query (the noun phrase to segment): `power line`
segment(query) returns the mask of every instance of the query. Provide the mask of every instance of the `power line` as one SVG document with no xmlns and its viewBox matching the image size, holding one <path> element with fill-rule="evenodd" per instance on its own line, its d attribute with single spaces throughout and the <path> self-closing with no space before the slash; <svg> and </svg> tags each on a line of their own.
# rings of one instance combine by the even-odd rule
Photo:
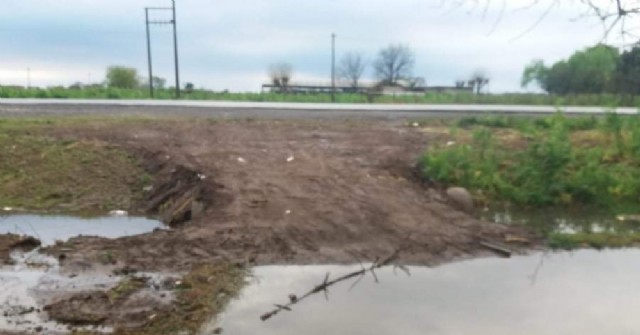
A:
<svg viewBox="0 0 640 335">
<path fill-rule="evenodd" d="M 332 96 L 332 102 L 336 102 L 336 92 L 335 61 L 335 46 L 336 34 L 332 32 L 332 60 L 331 65 L 332 63 L 331 74 L 331 82 L 332 88 L 331 92 Z"/>
<path fill-rule="evenodd" d="M 151 42 L 150 25 L 173 25 L 173 35 L 175 70 L 175 82 L 176 98 L 180 99 L 179 59 L 178 56 L 177 31 L 177 24 L 176 15 L 175 0 L 171 0 L 173 6 L 169 7 L 145 7 L 145 18 L 146 32 L 147 46 L 148 60 L 149 82 L 150 97 L 154 97 L 153 76 L 152 56 L 151 47 Z M 150 20 L 149 15 L 150 11 L 171 11 L 171 20 Z"/>
</svg>

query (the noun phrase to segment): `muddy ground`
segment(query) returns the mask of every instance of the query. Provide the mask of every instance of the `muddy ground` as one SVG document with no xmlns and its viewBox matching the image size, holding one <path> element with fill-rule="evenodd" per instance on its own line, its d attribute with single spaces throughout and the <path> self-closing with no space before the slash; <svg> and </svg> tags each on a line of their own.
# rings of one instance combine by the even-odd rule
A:
<svg viewBox="0 0 640 335">
<path fill-rule="evenodd" d="M 536 237 L 524 229 L 480 221 L 449 203 L 442 189 L 419 178 L 416 172 L 418 158 L 429 144 L 435 141 L 446 143 L 448 135 L 441 132 L 432 132 L 397 121 L 310 120 L 306 121 L 178 119 L 86 119 L 30 130 L 49 136 L 66 140 L 97 141 L 126 150 L 136 156 L 151 178 L 144 187 L 145 196 L 125 210 L 157 216 L 171 225 L 173 229 L 113 240 L 87 237 L 76 238 L 46 249 L 47 253 L 61 260 L 62 270 L 71 274 L 107 266 L 113 270 L 185 273 L 202 264 L 240 264 L 244 265 L 372 262 L 400 250 L 398 262 L 419 265 L 434 265 L 457 259 L 493 254 L 481 242 L 506 245 L 515 250 L 525 250 L 538 244 Z M 77 296 L 55 305 L 58 310 L 100 310 L 90 306 L 95 301 Z M 104 293 L 92 292 L 90 296 L 104 299 Z M 158 311 L 151 308 L 146 318 Z M 78 304 L 79 300 L 88 301 L 88 305 Z"/>
<path fill-rule="evenodd" d="M 7 265 L 12 263 L 10 256 L 13 251 L 28 251 L 32 250 L 40 245 L 40 241 L 32 237 L 26 236 L 22 236 L 11 234 L 7 234 L 5 235 L 0 235 L 0 266 Z"/>
<path fill-rule="evenodd" d="M 78 125 L 46 129 L 50 134 L 67 138 L 97 140 L 117 145 L 142 157 L 148 171 L 156 176 L 153 191 L 139 207 L 150 212 L 160 212 L 163 219 L 180 225 L 178 229 L 116 240 L 82 238 L 73 240 L 73 251 L 66 253 L 66 262 L 70 267 L 75 262 L 90 263 L 106 250 L 114 253 L 117 264 L 147 270 L 183 270 L 202 262 L 228 261 L 261 264 L 286 263 L 328 263 L 373 260 L 399 248 L 403 249 L 402 262 L 432 265 L 449 260 L 486 253 L 479 241 L 504 242 L 508 235 L 527 235 L 522 229 L 481 222 L 449 205 L 441 191 L 422 182 L 415 174 L 417 159 L 431 141 L 446 141 L 446 135 L 421 131 L 403 123 L 376 121 L 219 121 L 201 120 L 154 120 L 142 122 L 89 122 Z"/>
</svg>

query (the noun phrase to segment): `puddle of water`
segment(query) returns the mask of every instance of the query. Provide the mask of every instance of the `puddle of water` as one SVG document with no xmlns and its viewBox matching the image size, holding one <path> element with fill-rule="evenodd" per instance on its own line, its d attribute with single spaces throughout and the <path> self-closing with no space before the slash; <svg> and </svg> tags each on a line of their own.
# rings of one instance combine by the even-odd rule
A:
<svg viewBox="0 0 640 335">
<path fill-rule="evenodd" d="M 577 233 L 581 232 L 588 233 L 611 232 L 623 233 L 640 231 L 640 220 L 619 220 L 619 216 L 606 211 L 588 210 L 545 209 L 545 210 L 530 211 L 508 210 L 492 210 L 480 214 L 481 219 L 507 225 L 515 224 L 527 226 L 544 234 L 553 232 L 566 233 Z M 620 217 L 624 218 L 624 214 Z"/>
<path fill-rule="evenodd" d="M 640 303 L 640 250 L 623 250 L 600 252 L 587 250 L 571 253 L 539 254 L 509 259 L 481 259 L 451 264 L 435 268 L 412 267 L 410 278 L 400 270 L 395 274 L 391 267 L 377 271 L 380 283 L 376 284 L 370 276 L 365 278 L 349 292 L 352 281 L 340 283 L 331 287 L 328 302 L 321 292 L 293 307 L 291 312 L 284 311 L 263 323 L 258 317 L 274 308 L 274 304 L 285 304 L 290 293 L 301 294 L 321 283 L 328 271 L 335 277 L 359 269 L 359 266 L 268 266 L 254 268 L 255 279 L 229 307 L 218 323 L 224 329 L 224 333 L 238 335 L 247 334 L 361 334 L 506 335 L 574 334 L 587 335 L 615 334 L 620 335 L 636 335 L 640 333 L 640 319 L 637 315 Z"/>
<path fill-rule="evenodd" d="M 16 252 L 11 255 L 15 265 L 0 267 L 0 331 L 21 332 L 34 332 L 36 328 L 41 329 L 46 333 L 69 333 L 69 328 L 48 319 L 42 308 L 55 299 L 71 293 L 109 289 L 116 286 L 124 277 L 103 273 L 86 273 L 70 277 L 60 273 L 58 259 L 40 254 L 38 250 L 25 253 Z M 160 222 L 144 218 L 118 217 L 93 218 L 89 219 L 60 216 L 16 215 L 0 217 L 0 234 L 10 233 L 33 236 L 41 240 L 43 246 L 52 245 L 58 240 L 62 241 L 80 235 L 114 238 L 141 234 L 165 227 Z M 138 275 L 150 278 L 149 282 L 150 288 L 173 275 L 139 273 Z M 163 292 L 167 302 L 173 298 L 172 292 Z M 98 328 L 91 331 L 108 332 L 109 328 Z"/>
<path fill-rule="evenodd" d="M 12 233 L 22 235 L 29 235 L 40 239 L 44 246 L 55 244 L 57 240 L 64 241 L 80 235 L 89 236 L 98 236 L 108 238 L 116 238 L 141 234 L 153 231 L 155 229 L 161 229 L 165 227 L 161 222 L 145 218 L 135 217 L 111 217 L 89 218 L 88 219 L 65 216 L 14 215 L 10 216 L 0 216 L 0 234 Z"/>
<path fill-rule="evenodd" d="M 66 293 L 79 292 L 84 290 L 107 289 L 116 285 L 121 278 L 117 277 L 110 277 L 105 274 L 82 275 L 71 278 L 58 273 L 59 266 L 58 261 L 54 258 L 40 254 L 37 250 L 27 253 L 16 252 L 11 256 L 16 265 L 0 267 L 0 312 L 3 316 L 0 320 L 0 331 L 21 332 L 34 332 L 37 326 L 47 333 L 68 333 L 68 327 L 47 319 L 46 313 L 41 310 L 47 302 Z M 103 328 L 98 331 L 108 331 L 109 329 Z"/>
</svg>

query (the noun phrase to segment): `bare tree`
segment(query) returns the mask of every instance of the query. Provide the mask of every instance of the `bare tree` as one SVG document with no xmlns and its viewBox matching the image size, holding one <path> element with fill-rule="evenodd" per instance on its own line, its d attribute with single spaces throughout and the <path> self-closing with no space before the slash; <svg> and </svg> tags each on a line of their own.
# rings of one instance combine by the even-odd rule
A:
<svg viewBox="0 0 640 335">
<path fill-rule="evenodd" d="M 472 75 L 468 82 L 468 85 L 473 88 L 476 93 L 476 94 L 480 94 L 485 86 L 489 84 L 490 80 L 487 74 L 482 70 L 476 70 Z"/>
<path fill-rule="evenodd" d="M 390 45 L 390 46 L 381 50 L 380 51 L 374 65 L 375 74 L 382 84 L 389 85 L 396 85 L 400 79 L 407 79 L 411 77 L 415 60 L 414 54 L 409 47 L 401 45 Z"/>
<path fill-rule="evenodd" d="M 630 37 L 634 39 L 637 44 L 640 37 L 636 31 L 638 26 L 629 27 L 627 24 L 627 19 L 637 19 L 640 13 L 640 1 L 636 0 L 609 0 L 606 5 L 603 1 L 587 0 L 579 0 L 589 8 L 589 12 L 584 16 L 596 16 L 601 22 L 605 33 L 604 38 L 607 38 L 611 32 L 618 29 L 623 38 Z M 636 21 L 631 21 L 635 23 Z"/>
<path fill-rule="evenodd" d="M 426 86 L 426 82 L 425 78 L 421 77 L 412 77 L 406 79 L 408 84 L 410 88 L 415 89 L 419 88 L 423 88 Z"/>
<path fill-rule="evenodd" d="M 358 88 L 360 80 L 367 66 L 366 62 L 362 54 L 353 52 L 354 53 L 348 53 L 343 56 L 338 67 L 338 76 L 342 79 L 348 81 L 350 86 L 354 88 Z"/>
<path fill-rule="evenodd" d="M 269 76 L 273 85 L 281 91 L 286 91 L 291 80 L 293 72 L 293 68 L 290 64 L 285 62 L 270 64 L 269 71 Z"/>
<path fill-rule="evenodd" d="M 629 44 L 636 44 L 640 43 L 640 27 L 636 24 L 628 25 L 629 21 L 633 22 L 640 17 L 640 0 L 577 0 L 586 6 L 586 11 L 578 14 L 576 19 L 595 18 L 601 21 L 603 27 L 605 40 L 612 32 L 623 38 L 630 38 L 634 41 Z M 467 5 L 468 12 L 474 12 L 481 8 L 483 20 L 491 7 L 496 5 L 502 7 L 492 29 L 493 32 L 506 12 L 507 0 L 457 0 L 449 2 L 442 1 L 441 6 L 445 8 L 445 3 L 451 12 Z M 535 7 L 544 7 L 544 12 L 528 29 L 516 37 L 516 39 L 525 35 L 537 27 L 554 9 L 559 7 L 564 2 L 572 2 L 569 0 L 531 0 L 517 3 L 513 11 L 529 10 Z"/>
</svg>

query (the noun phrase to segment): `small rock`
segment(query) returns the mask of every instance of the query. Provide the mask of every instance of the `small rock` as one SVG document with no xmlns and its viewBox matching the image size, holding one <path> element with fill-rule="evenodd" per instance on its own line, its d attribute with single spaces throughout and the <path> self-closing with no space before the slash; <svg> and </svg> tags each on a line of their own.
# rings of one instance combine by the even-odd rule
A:
<svg viewBox="0 0 640 335">
<path fill-rule="evenodd" d="M 288 157 L 286 161 L 289 163 L 294 161 L 295 159 L 295 157 L 293 156 L 289 156 L 291 157 Z"/>
<path fill-rule="evenodd" d="M 285 213 L 287 215 L 291 214 L 291 210 L 286 210 Z"/>
<path fill-rule="evenodd" d="M 446 147 L 447 145 L 448 147 L 456 145 L 456 142 L 454 141 L 449 141 L 446 143 Z"/>
<path fill-rule="evenodd" d="M 238 157 L 237 160 L 238 162 L 243 164 L 247 162 L 244 158 L 240 157 Z"/>
<path fill-rule="evenodd" d="M 474 209 L 474 203 L 471 194 L 465 188 L 457 187 L 453 187 L 446 190 L 446 193 L 450 201 L 452 202 L 454 206 L 468 213 L 473 213 Z"/>
<path fill-rule="evenodd" d="M 223 328 L 219 327 L 213 330 L 213 334 L 214 334 L 218 335 L 223 333 Z"/>
<path fill-rule="evenodd" d="M 419 127 L 419 123 L 417 122 L 415 122 L 411 125 L 414 127 Z"/>
<path fill-rule="evenodd" d="M 3 211 L 9 212 L 7 211 L 11 211 L 14 209 L 11 207 L 3 207 Z"/>
</svg>

